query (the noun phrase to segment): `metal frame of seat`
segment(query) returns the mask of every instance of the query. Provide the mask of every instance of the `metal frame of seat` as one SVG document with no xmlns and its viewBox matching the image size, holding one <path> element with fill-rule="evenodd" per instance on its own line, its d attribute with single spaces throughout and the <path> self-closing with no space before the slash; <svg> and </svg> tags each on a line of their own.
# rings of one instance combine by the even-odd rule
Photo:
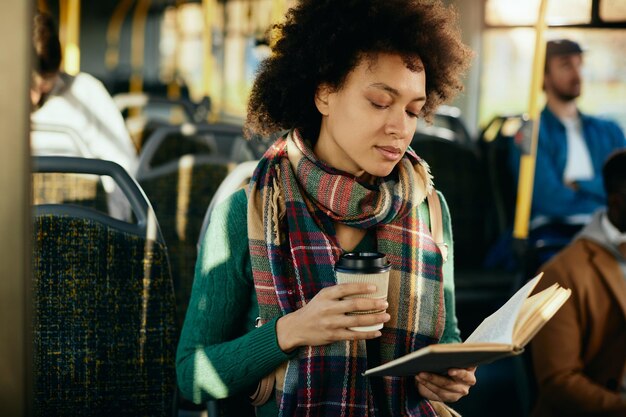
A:
<svg viewBox="0 0 626 417">
<path fill-rule="evenodd" d="M 187 123 L 181 125 L 160 127 L 156 130 L 146 139 L 145 144 L 139 156 L 139 160 L 137 174 L 138 177 L 145 177 L 146 173 L 154 169 L 152 162 L 155 155 L 165 140 L 170 136 L 175 134 L 180 135 L 191 140 L 203 142 L 210 148 L 216 150 L 206 155 L 218 155 L 232 162 L 241 162 L 237 156 L 232 154 L 233 150 L 238 149 L 234 145 L 228 155 L 219 152 L 219 146 L 215 138 L 207 135 L 211 134 L 218 135 L 232 135 L 233 138 L 244 141 L 242 128 L 239 126 L 221 123 L 213 124 L 193 124 Z M 255 153 L 250 149 L 250 155 Z"/>
<path fill-rule="evenodd" d="M 105 160 L 58 156 L 39 156 L 32 159 L 33 172 L 44 173 L 70 173 L 98 175 L 111 177 L 120 188 L 129 201 L 137 220 L 134 224 L 118 220 L 98 211 L 85 207 L 60 204 L 47 204 L 35 206 L 36 213 L 60 213 L 75 216 L 86 214 L 97 219 L 103 223 L 135 234 L 144 235 L 155 226 L 155 238 L 164 243 L 163 237 L 155 220 L 154 212 L 147 197 L 139 185 L 121 166 L 114 162 Z"/>
</svg>

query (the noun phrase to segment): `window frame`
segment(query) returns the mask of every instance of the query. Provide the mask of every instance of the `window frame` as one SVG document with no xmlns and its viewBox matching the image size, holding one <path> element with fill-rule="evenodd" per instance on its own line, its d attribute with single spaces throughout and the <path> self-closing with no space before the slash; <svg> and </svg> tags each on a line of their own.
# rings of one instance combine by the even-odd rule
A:
<svg viewBox="0 0 626 417">
<path fill-rule="evenodd" d="M 592 0 L 591 13 L 591 18 L 589 23 L 563 24 L 551 24 L 547 26 L 550 28 L 561 28 L 592 29 L 622 29 L 626 28 L 626 20 L 618 21 L 605 21 L 601 19 L 600 12 L 600 2 L 603 0 Z M 483 0 L 483 7 L 482 22 L 483 30 L 496 29 L 530 28 L 532 28 L 536 25 L 528 24 L 513 24 L 509 25 L 505 24 L 489 24 L 486 17 L 487 3 L 490 0 Z"/>
</svg>

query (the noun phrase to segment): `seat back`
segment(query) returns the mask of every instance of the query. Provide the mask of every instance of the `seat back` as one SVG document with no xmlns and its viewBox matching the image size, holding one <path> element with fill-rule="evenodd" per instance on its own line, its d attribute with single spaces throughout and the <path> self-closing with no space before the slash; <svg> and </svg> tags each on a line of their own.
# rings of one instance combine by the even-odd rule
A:
<svg viewBox="0 0 626 417">
<path fill-rule="evenodd" d="M 165 141 L 166 135 L 162 135 L 149 143 L 140 157 L 140 167 L 137 178 L 151 202 L 161 227 L 168 249 L 177 303 L 177 322 L 181 327 L 184 320 L 193 282 L 196 258 L 196 244 L 206 210 L 219 185 L 235 165 L 229 158 L 216 154 L 186 154 L 160 165 L 153 163 L 149 156 L 156 155 L 159 141 Z M 183 136 L 182 140 L 188 138 Z"/>
<path fill-rule="evenodd" d="M 216 206 L 248 182 L 252 176 L 255 169 L 258 164 L 258 161 L 248 161 L 241 163 L 235 167 L 221 183 L 212 198 L 204 216 L 198 239 L 197 248 L 198 252 L 209 224 L 212 212 Z"/>
<path fill-rule="evenodd" d="M 435 187 L 444 194 L 451 214 L 454 239 L 454 247 L 455 267 L 459 269 L 480 267 L 485 253 L 484 232 L 484 208 L 486 201 L 486 182 L 479 156 L 474 150 L 454 140 L 421 134 L 417 135 L 410 145 L 416 152 L 421 157 L 429 164 Z"/>
<path fill-rule="evenodd" d="M 175 160 L 187 154 L 198 155 L 210 155 L 222 157 L 234 162 L 240 162 L 255 159 L 254 151 L 243 136 L 243 131 L 241 126 L 222 123 L 216 124 L 186 124 L 175 126 L 160 126 L 147 138 L 140 154 L 139 161 L 138 176 L 142 176 L 156 167 Z"/>
<path fill-rule="evenodd" d="M 129 223 L 112 218 L 91 208 L 64 204 L 43 204 L 34 207 L 34 248 L 33 269 L 35 308 L 34 344 L 35 348 L 35 416 L 172 416 L 175 402 L 175 360 L 176 336 L 174 296 L 165 245 L 149 203 L 137 185 L 120 166 L 109 161 L 56 157 L 34 157 L 33 167 L 39 172 L 70 172 L 111 176 L 128 198 L 137 222 Z"/>
<path fill-rule="evenodd" d="M 486 171 L 490 186 L 490 200 L 492 204 L 490 211 L 493 215 L 495 220 L 492 224 L 494 229 L 491 233 L 494 238 L 503 234 L 512 226 L 514 217 L 516 193 L 516 182 L 510 166 L 510 153 L 514 143 L 514 136 L 519 130 L 523 122 L 522 115 L 513 115 L 509 116 L 499 116 L 494 118 L 483 131 L 479 140 L 479 145 L 482 152 Z"/>
<path fill-rule="evenodd" d="M 80 174 L 52 173 L 33 173 L 32 178 L 33 205 L 52 204 L 70 204 L 88 207 L 105 213 L 108 212 L 107 200 L 107 196 L 102 183 L 99 177 Z"/>
</svg>

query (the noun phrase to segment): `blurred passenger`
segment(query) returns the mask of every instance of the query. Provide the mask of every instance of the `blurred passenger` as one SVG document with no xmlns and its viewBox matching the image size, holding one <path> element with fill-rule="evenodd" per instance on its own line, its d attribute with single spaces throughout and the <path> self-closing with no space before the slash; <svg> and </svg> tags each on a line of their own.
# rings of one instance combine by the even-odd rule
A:
<svg viewBox="0 0 626 417">
<path fill-rule="evenodd" d="M 547 42 L 544 82 L 547 104 L 541 114 L 532 206 L 531 240 L 546 238 L 556 241 L 568 242 L 581 227 L 589 221 L 594 211 L 604 206 L 605 200 L 601 172 L 604 161 L 615 150 L 626 147 L 626 138 L 616 123 L 581 113 L 575 101 L 581 95 L 582 81 L 583 52 L 578 43 L 564 39 Z M 514 152 L 512 163 L 516 174 L 519 170 L 519 153 Z"/>
<path fill-rule="evenodd" d="M 239 190 L 215 209 L 198 258 L 194 286 L 177 353 L 177 371 L 180 390 L 196 403 L 219 398 L 227 408 L 222 414 L 243 416 L 256 387 L 269 398 L 256 397 L 257 416 L 422 416 L 451 415 L 444 403 L 464 397 L 475 382 L 474 369 L 452 369 L 445 375 L 427 373 L 401 378 L 364 377 L 362 373 L 369 368 L 430 344 L 460 341 L 454 306 L 453 266 L 450 258 L 444 263 L 443 242 L 435 242 L 429 232 L 426 198 L 432 188 L 428 167 L 409 147 L 419 117 L 432 118 L 436 108 L 462 88 L 461 76 L 472 54 L 460 41 L 455 14 L 439 1 L 419 2 L 408 0 L 301 0 L 289 11 L 271 56 L 262 63 L 249 102 L 247 128 L 261 135 L 288 129 L 264 154 L 247 190 Z M 386 253 L 392 264 L 388 302 L 361 297 L 349 301 L 343 297 L 373 292 L 366 284 L 337 284 L 333 265 L 345 251 Z M 444 240 L 452 250 L 450 219 L 443 199 Z M 355 332 L 348 327 L 384 324 L 382 330 Z M 345 315 L 354 310 L 376 310 L 377 314 Z M 275 378 L 266 392 L 261 383 L 267 375 Z"/>
<path fill-rule="evenodd" d="M 34 19 L 33 38 L 35 57 L 30 94 L 33 107 L 31 121 L 36 124 L 48 124 L 67 127 L 73 130 L 79 137 L 75 138 L 56 132 L 34 131 L 31 136 L 31 147 L 33 155 L 59 155 L 111 160 L 122 166 L 133 177 L 137 168 L 137 154 L 120 113 L 102 83 L 89 74 L 81 73 L 73 77 L 59 70 L 62 59 L 61 48 L 56 26 L 51 16 L 46 14 L 37 14 Z M 110 206 L 115 217 L 125 217 L 128 213 L 128 204 L 124 202 L 125 198 L 118 192 L 114 192 L 114 186 L 108 178 L 103 184 L 113 202 Z M 122 212 L 115 212 L 120 205 L 125 207 Z"/>
<path fill-rule="evenodd" d="M 572 297 L 532 341 L 532 351 L 535 372 L 539 389 L 539 397 L 533 416 L 537 417 L 560 416 L 626 416 L 626 151 L 622 150 L 610 157 L 603 170 L 607 209 L 596 212 L 592 220 L 569 246 L 550 261 L 544 268 L 545 275 L 540 282 L 538 291 L 556 282 L 564 287 L 572 289 Z"/>
</svg>

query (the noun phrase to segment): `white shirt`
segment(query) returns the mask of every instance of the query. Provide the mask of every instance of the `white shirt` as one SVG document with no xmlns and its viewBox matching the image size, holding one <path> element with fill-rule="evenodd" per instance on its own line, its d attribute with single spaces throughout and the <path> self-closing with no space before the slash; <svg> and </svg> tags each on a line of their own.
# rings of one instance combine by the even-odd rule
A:
<svg viewBox="0 0 626 417">
<path fill-rule="evenodd" d="M 98 159 L 110 160 L 120 165 L 134 178 L 137 168 L 138 160 L 134 145 L 127 130 L 122 116 L 102 83 L 89 74 L 81 73 L 74 77 L 62 73 L 51 94 L 41 108 L 31 114 L 31 122 L 35 125 L 52 125 L 70 128 L 78 135 L 72 136 L 58 132 L 34 131 L 31 135 L 31 151 L 33 155 L 75 156 Z M 112 216 L 121 219 L 128 219 L 130 212 L 129 202 L 109 177 L 103 177 L 102 182 L 108 195 L 109 211 Z"/>
<path fill-rule="evenodd" d="M 32 154 L 37 155 L 54 155 L 77 156 L 115 161 L 134 176 L 138 160 L 134 145 L 127 131 L 121 114 L 103 85 L 91 75 L 81 72 L 75 78 L 62 73 L 59 84 L 41 108 L 31 114 L 31 121 L 36 124 L 49 124 L 69 127 L 77 133 L 82 141 L 78 143 L 64 135 L 57 133 L 35 132 L 31 138 Z"/>
<path fill-rule="evenodd" d="M 577 116 L 573 118 L 564 118 L 560 119 L 566 129 L 567 145 L 567 161 L 563 176 L 563 180 L 567 183 L 582 180 L 591 180 L 594 176 L 593 166 L 589 152 L 583 136 L 582 127 L 580 118 Z"/>
</svg>

